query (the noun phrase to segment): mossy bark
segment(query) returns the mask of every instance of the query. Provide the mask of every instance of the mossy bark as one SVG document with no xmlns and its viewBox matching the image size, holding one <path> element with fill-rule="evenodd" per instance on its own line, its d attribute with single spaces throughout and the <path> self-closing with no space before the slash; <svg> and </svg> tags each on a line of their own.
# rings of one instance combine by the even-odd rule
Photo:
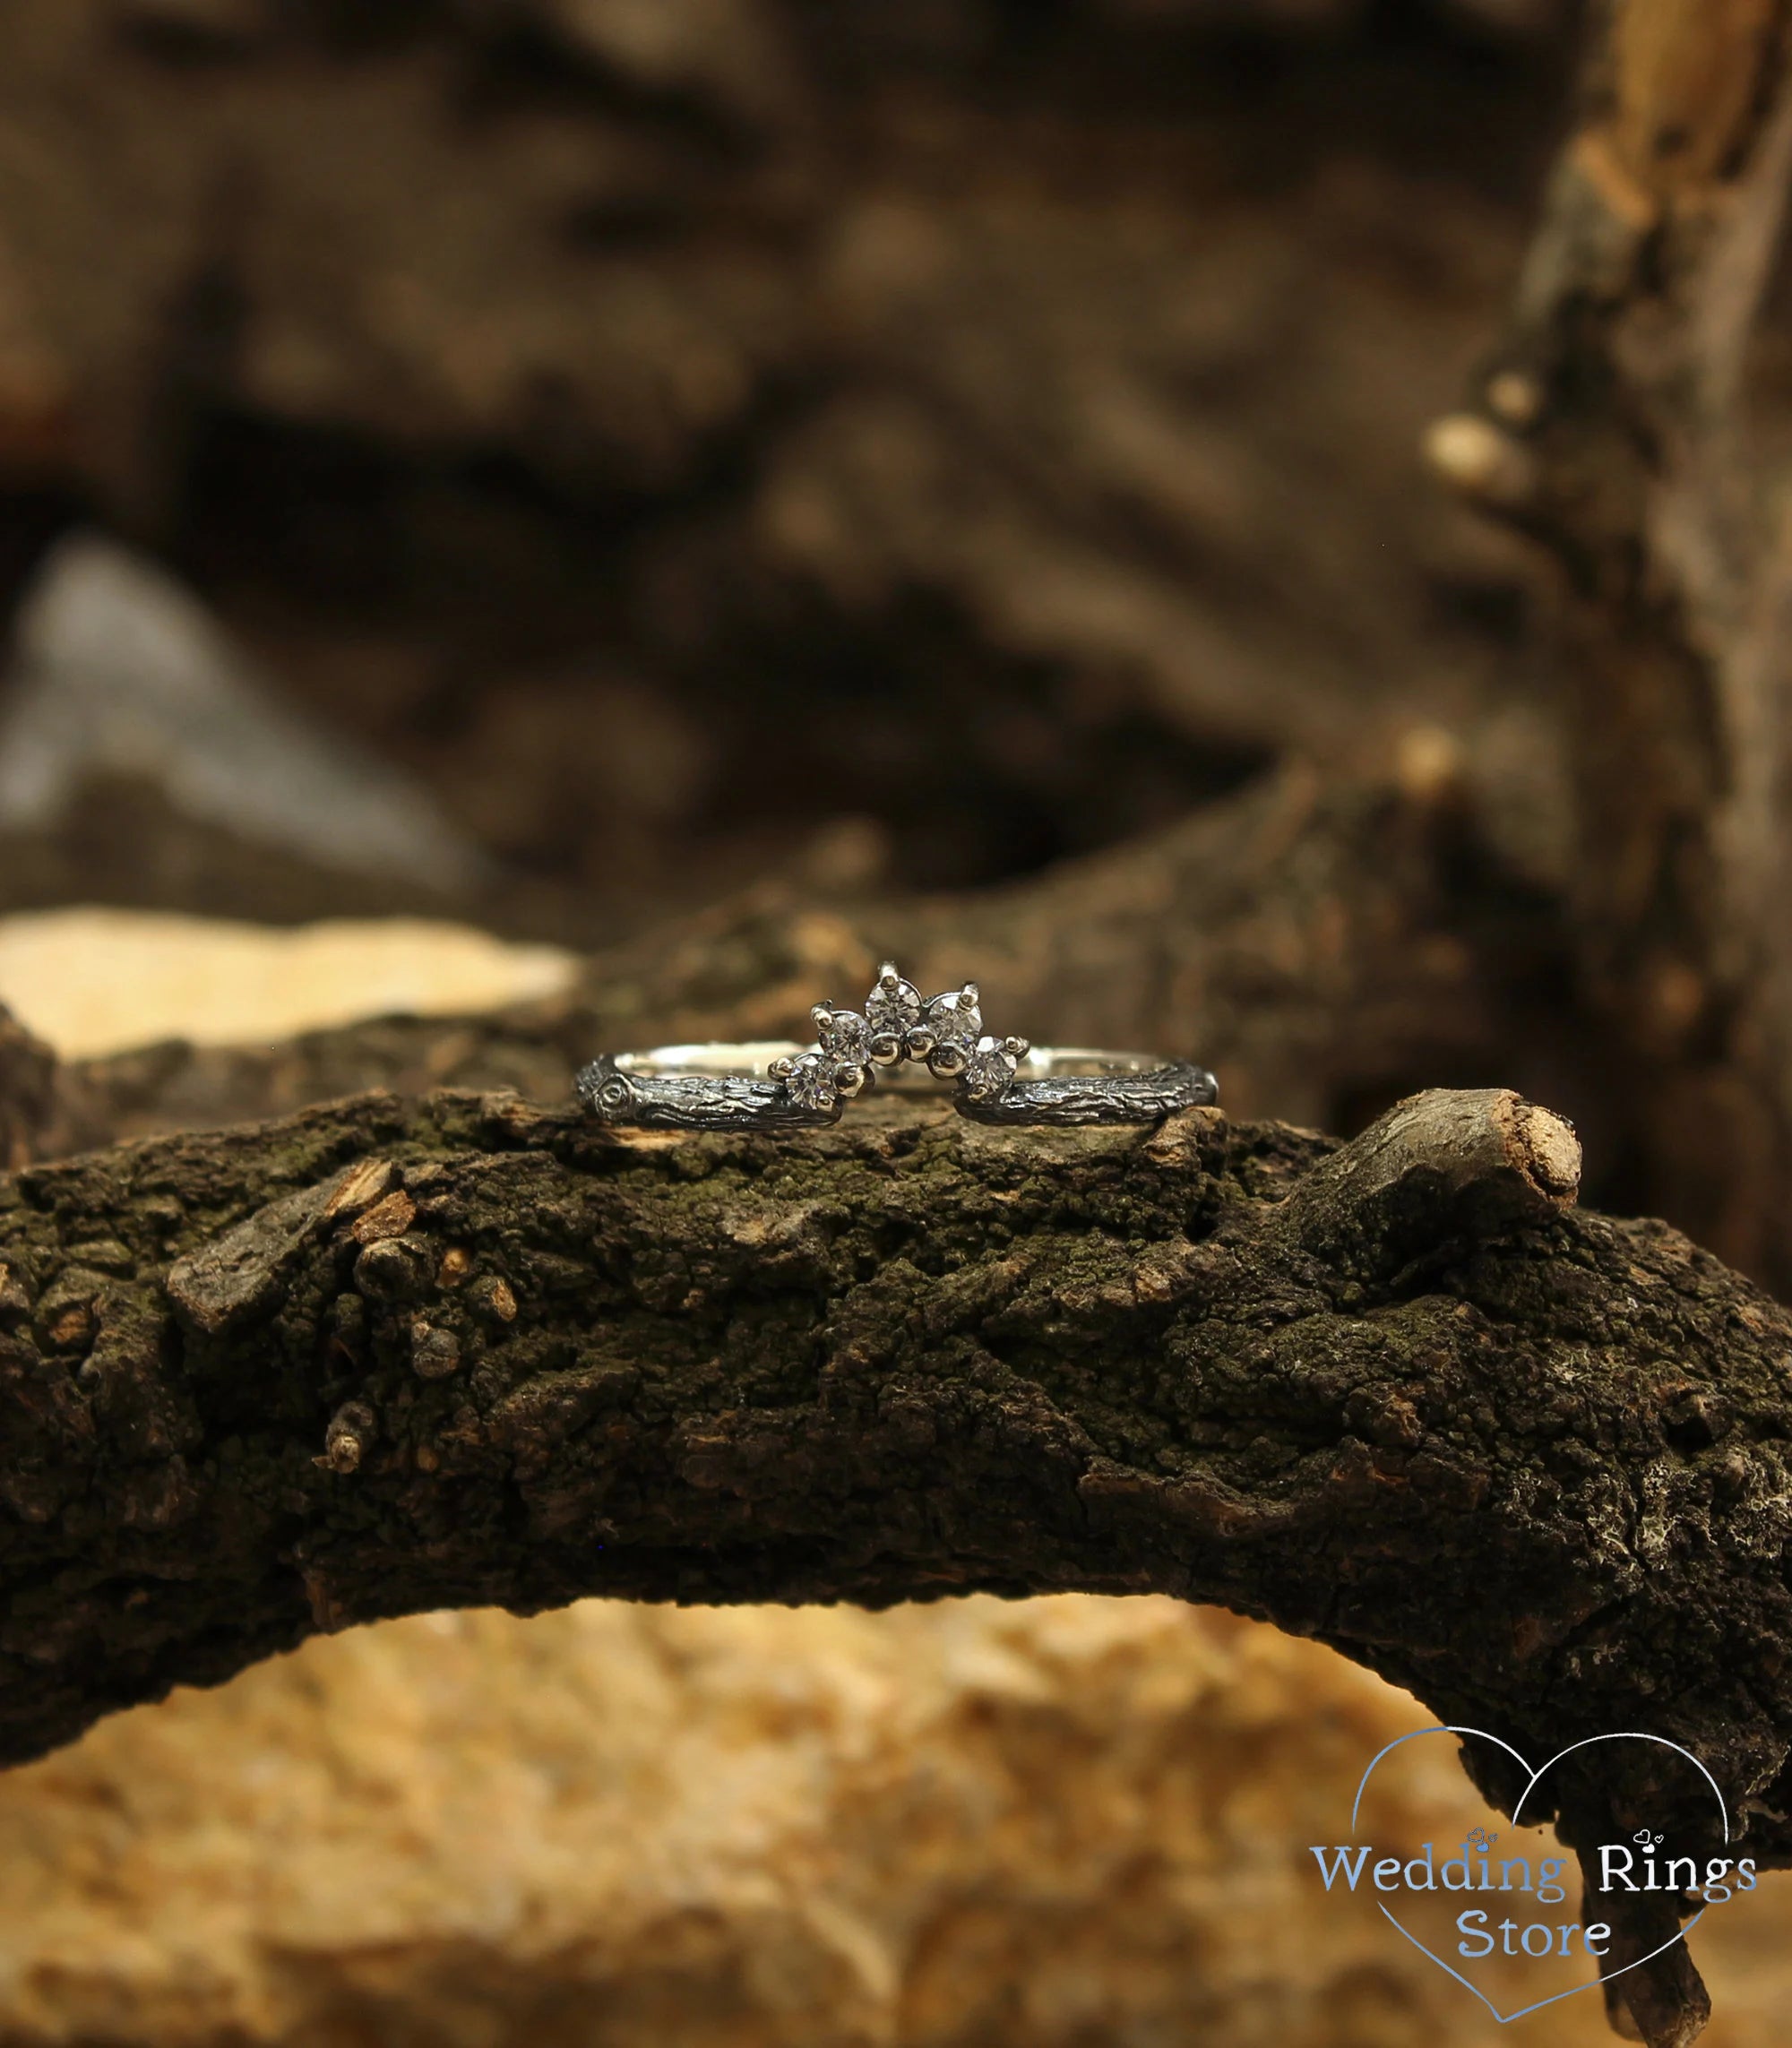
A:
<svg viewBox="0 0 1792 2048">
<path fill-rule="evenodd" d="M 986 1131 L 942 1110 L 860 1104 L 837 1129 L 788 1137 L 607 1133 L 511 1095 L 362 1096 L 266 1125 L 133 1143 L 0 1180 L 0 1754 L 39 1755 L 110 1709 L 228 1674 L 315 1631 L 434 1606 L 491 1603 L 526 1613 L 588 1595 L 707 1602 L 896 1602 L 971 1592 L 1157 1591 L 1229 1606 L 1319 1639 L 1539 1760 L 1581 1735 L 1645 1725 L 1706 1760 L 1762 1862 L 1792 1860 L 1785 1549 L 1792 1483 L 1791 1315 L 1667 1228 L 1573 1209 L 1578 1150 L 1565 1124 L 1503 1091 L 1436 1092 L 1403 1104 L 1354 1143 L 1193 1110 L 1154 1130 Z M 1601 1753 L 1559 1816 L 1576 1843 L 1662 1795 L 1636 1760 Z"/>
</svg>

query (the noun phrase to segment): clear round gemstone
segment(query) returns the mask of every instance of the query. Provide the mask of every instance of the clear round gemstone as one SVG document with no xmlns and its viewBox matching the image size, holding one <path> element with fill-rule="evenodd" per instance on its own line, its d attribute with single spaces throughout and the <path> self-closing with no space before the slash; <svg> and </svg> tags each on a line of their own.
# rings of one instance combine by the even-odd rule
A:
<svg viewBox="0 0 1792 2048">
<path fill-rule="evenodd" d="M 1018 1063 L 1016 1058 L 1004 1050 L 1001 1042 L 992 1037 L 980 1037 L 970 1053 L 961 1077 L 961 1084 L 969 1093 L 981 1098 L 999 1095 L 1014 1077 Z"/>
<path fill-rule="evenodd" d="M 926 1006 L 926 1020 L 936 1046 L 956 1046 L 969 1054 L 975 1048 L 982 1031 L 981 1010 L 975 1005 L 964 1010 L 959 1006 L 959 995 L 954 993 L 932 999 Z"/>
<path fill-rule="evenodd" d="M 869 1042 L 874 1028 L 866 1018 L 849 1011 L 835 1009 L 819 1027 L 819 1047 L 836 1064 L 863 1066 L 869 1059 Z"/>
<path fill-rule="evenodd" d="M 817 1053 L 808 1053 L 795 1061 L 785 1081 L 785 1087 L 792 1100 L 803 1107 L 817 1110 L 832 1109 L 837 1099 L 835 1079 L 837 1063 Z"/>
<path fill-rule="evenodd" d="M 918 988 L 905 979 L 899 979 L 893 988 L 887 988 L 881 983 L 874 987 L 866 1000 L 865 1015 L 868 1032 L 872 1037 L 890 1037 L 900 1040 L 911 1026 L 920 1020 L 923 1003 Z"/>
</svg>

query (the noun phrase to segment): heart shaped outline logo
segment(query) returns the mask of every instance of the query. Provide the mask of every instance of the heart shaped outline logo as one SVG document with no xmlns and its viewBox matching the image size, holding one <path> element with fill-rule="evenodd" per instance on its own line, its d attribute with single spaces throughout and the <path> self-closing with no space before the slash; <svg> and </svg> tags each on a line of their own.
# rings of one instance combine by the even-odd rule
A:
<svg viewBox="0 0 1792 2048">
<path fill-rule="evenodd" d="M 1361 1803 L 1371 1776 L 1390 1752 L 1419 1737 L 1442 1734 L 1475 1736 L 1503 1750 L 1529 1776 L 1510 1816 L 1514 1826 L 1521 1825 L 1519 1816 L 1532 1791 L 1556 1762 L 1577 1751 L 1603 1742 L 1633 1740 L 1653 1743 L 1676 1751 L 1691 1762 L 1710 1785 L 1720 1814 L 1725 1846 L 1731 1840 L 1727 1803 L 1710 1772 L 1695 1755 L 1670 1739 L 1639 1731 L 1619 1731 L 1584 1738 L 1562 1749 L 1534 1770 L 1523 1754 L 1501 1739 L 1474 1728 L 1442 1724 L 1412 1731 L 1388 1743 L 1371 1760 L 1360 1778 L 1351 1813 L 1351 1833 L 1356 1837 Z M 1583 1993 L 1618 1978 L 1682 1941 L 1710 1908 L 1704 1906 L 1669 1940 L 1628 1965 L 1508 2013 L 1501 2013 L 1482 1991 L 1420 1941 L 1378 1900 L 1379 1910 L 1405 1939 L 1441 1969 L 1477 1997 L 1500 2025 L 1508 2024 L 1560 2001 Z"/>
</svg>

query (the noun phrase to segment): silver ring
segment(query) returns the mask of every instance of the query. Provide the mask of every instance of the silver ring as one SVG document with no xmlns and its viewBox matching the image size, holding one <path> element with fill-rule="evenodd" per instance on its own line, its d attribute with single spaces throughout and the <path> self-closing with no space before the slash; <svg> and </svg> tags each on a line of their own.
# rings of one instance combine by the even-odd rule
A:
<svg viewBox="0 0 1792 2048">
<path fill-rule="evenodd" d="M 979 991 L 974 983 L 928 1000 L 890 963 L 884 964 L 861 1012 L 820 1002 L 811 1011 L 817 1041 L 807 1049 L 792 1041 L 677 1046 L 599 1057 L 577 1075 L 575 1091 L 590 1115 L 605 1124 L 684 1130 L 789 1130 L 829 1125 L 839 1120 L 848 1101 L 881 1084 L 902 1092 L 953 1090 L 959 1113 L 984 1123 L 1072 1125 L 1154 1123 L 1178 1110 L 1217 1101 L 1215 1077 L 1193 1063 L 1149 1054 L 1032 1046 L 1025 1038 L 985 1034 Z"/>
<path fill-rule="evenodd" d="M 575 1076 L 575 1094 L 591 1116 L 606 1125 L 694 1131 L 787 1130 L 820 1127 L 837 1122 L 844 1106 L 843 1098 L 823 1109 L 793 1100 L 783 1082 L 769 1076 L 772 1062 L 801 1055 L 804 1049 L 792 1040 L 743 1044 L 694 1044 L 599 1056 Z"/>
<path fill-rule="evenodd" d="M 1219 1087 L 1212 1073 L 1191 1063 L 1167 1059 L 1156 1054 L 1080 1048 L 1033 1048 L 1017 1063 L 1017 1073 L 1000 1092 L 986 1096 L 961 1095 L 957 1106 L 965 1116 L 985 1123 L 1069 1126 L 1153 1123 L 1185 1108 L 1216 1103 Z"/>
</svg>

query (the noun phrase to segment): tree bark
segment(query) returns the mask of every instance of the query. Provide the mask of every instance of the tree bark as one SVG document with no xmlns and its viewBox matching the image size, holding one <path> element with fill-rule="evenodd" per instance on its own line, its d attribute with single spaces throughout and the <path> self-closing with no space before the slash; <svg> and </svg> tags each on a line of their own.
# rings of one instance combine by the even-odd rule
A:
<svg viewBox="0 0 1792 2048">
<path fill-rule="evenodd" d="M 64 1093 L 53 1050 L 23 1028 L 4 1007 L 0 1004 L 0 1173 L 15 1170 L 34 1157 L 57 1150 L 63 1136 L 60 1112 Z"/>
<path fill-rule="evenodd" d="M 986 1131 L 941 1109 L 861 1103 L 837 1129 L 785 1137 L 607 1133 L 511 1095 L 363 1096 L 265 1126 L 139 1142 L 0 1181 L 1 1755 L 38 1755 L 113 1708 L 229 1674 L 314 1631 L 421 1609 L 488 1603 L 527 1613 L 587 1595 L 682 1600 L 888 1603 L 970 1592 L 1158 1591 L 1224 1605 L 1332 1644 L 1462 1722 L 1542 1758 L 1581 1735 L 1646 1725 L 1705 1759 L 1762 1863 L 1792 1861 L 1786 1588 L 1792 1316 L 1667 1228 L 1573 1209 L 1580 1150 L 1566 1124 L 1508 1091 L 1432 1092 L 1399 1106 L 1353 1144 L 1198 1110 L 1142 1132 Z M 1664 1817 L 1645 1765 L 1603 1751 L 1558 1812 L 1564 1838 L 1584 1846 L 1615 1816 Z M 1650 2042 L 1684 2040 L 1701 1994 L 1677 1951 L 1624 1981 Z M 1618 1910 L 1619 1947 L 1648 1943 Z"/>
<path fill-rule="evenodd" d="M 1437 423 L 1429 440 L 1434 463 L 1472 500 L 1541 539 L 1559 564 L 1568 605 L 1563 672 L 1579 806 L 1580 853 L 1571 894 L 1582 987 L 1632 1089 L 1653 1106 L 1636 1132 L 1644 1169 L 1639 1203 L 1661 1208 L 1730 1260 L 1792 1286 L 1792 954 L 1784 917 L 1792 859 L 1788 695 L 1792 640 L 1783 495 L 1753 447 L 1744 374 L 1751 335 L 1778 246 L 1792 159 L 1791 48 L 1783 0 L 1607 0 L 1598 12 L 1581 116 L 1559 159 L 1508 327 L 1477 383 L 1473 409 Z"/>
</svg>

